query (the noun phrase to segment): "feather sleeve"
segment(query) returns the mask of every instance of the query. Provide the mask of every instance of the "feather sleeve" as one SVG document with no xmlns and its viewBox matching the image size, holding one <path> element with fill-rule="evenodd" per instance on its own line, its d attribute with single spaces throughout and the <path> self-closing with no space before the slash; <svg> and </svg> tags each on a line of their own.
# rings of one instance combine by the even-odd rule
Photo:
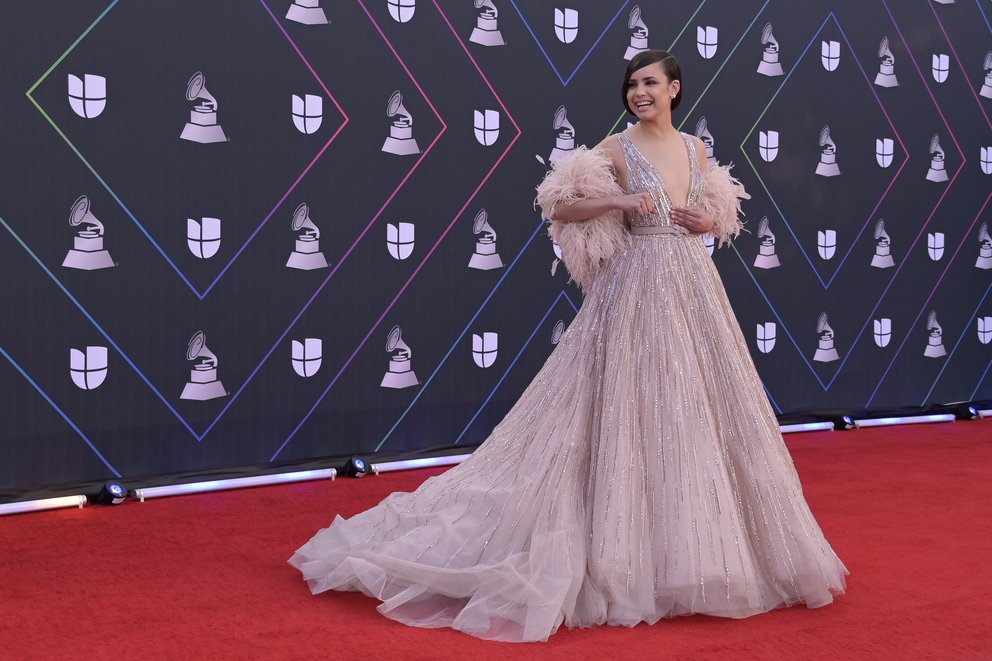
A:
<svg viewBox="0 0 992 661">
<path fill-rule="evenodd" d="M 716 224 L 710 233 L 715 237 L 721 247 L 739 234 L 743 227 L 740 217 L 743 213 L 740 204 L 741 200 L 751 199 L 741 183 L 729 173 L 732 166 L 723 166 L 711 163 L 703 176 L 704 189 L 701 201 L 703 207 L 711 216 Z"/>
<path fill-rule="evenodd" d="M 571 204 L 580 200 L 622 195 L 622 191 L 616 181 L 611 160 L 602 149 L 589 150 L 580 146 L 571 154 L 555 162 L 537 189 L 536 203 L 540 208 L 545 219 L 549 219 L 549 235 L 560 246 L 565 264 L 572 278 L 583 291 L 587 290 L 604 264 L 629 242 L 629 234 L 620 211 L 616 210 L 581 221 L 565 222 L 551 220 L 558 206 Z"/>
</svg>

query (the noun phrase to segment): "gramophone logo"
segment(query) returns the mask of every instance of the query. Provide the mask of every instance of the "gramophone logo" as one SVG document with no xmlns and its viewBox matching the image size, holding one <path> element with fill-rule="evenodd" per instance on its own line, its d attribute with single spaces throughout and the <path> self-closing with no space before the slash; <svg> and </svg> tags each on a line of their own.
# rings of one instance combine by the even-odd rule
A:
<svg viewBox="0 0 992 661">
<path fill-rule="evenodd" d="M 181 395 L 181 399 L 204 401 L 224 396 L 227 394 L 217 376 L 217 366 L 219 362 L 215 354 L 206 347 L 205 335 L 203 331 L 197 331 L 190 340 L 186 353 L 186 360 L 192 362 L 193 366 L 190 372 L 190 378 Z"/>
<path fill-rule="evenodd" d="M 756 337 L 758 350 L 762 353 L 770 353 L 773 349 L 775 345 L 777 327 L 774 322 L 764 322 L 756 325 Z"/>
<path fill-rule="evenodd" d="M 949 56 L 946 54 L 936 54 L 932 54 L 932 73 L 933 77 L 937 83 L 943 83 L 947 80 L 949 73 Z"/>
<path fill-rule="evenodd" d="M 819 138 L 820 158 L 815 173 L 820 176 L 829 177 L 840 175 L 841 173 L 836 157 L 837 150 L 836 145 L 831 136 L 829 125 L 822 127 Z"/>
<path fill-rule="evenodd" d="M 875 344 L 880 348 L 884 348 L 890 343 L 892 334 L 891 322 L 891 318 L 883 318 L 879 319 L 873 319 L 873 336 Z"/>
<path fill-rule="evenodd" d="M 550 162 L 557 161 L 572 152 L 575 148 L 575 130 L 567 118 L 567 111 L 565 106 L 561 105 L 557 109 L 554 115 L 553 126 L 556 132 L 556 144 L 549 157 Z"/>
<path fill-rule="evenodd" d="M 934 134 L 931 139 L 929 147 L 929 151 L 931 158 L 930 166 L 926 178 L 928 181 L 937 182 L 944 182 L 948 180 L 948 176 L 945 167 L 945 153 L 940 144 L 939 138 L 938 134 Z"/>
<path fill-rule="evenodd" d="M 817 245 L 819 256 L 825 260 L 829 260 L 835 255 L 837 244 L 837 238 L 836 231 L 831 228 L 826 230 L 818 230 L 817 235 Z"/>
<path fill-rule="evenodd" d="M 298 131 L 304 134 L 313 134 L 319 129 L 322 123 L 323 115 L 323 97 L 316 95 L 306 94 L 302 97 L 293 93 L 292 98 L 292 108 L 293 122 Z"/>
<path fill-rule="evenodd" d="M 416 8 L 416 0 L 387 0 L 387 7 L 392 18 L 399 23 L 406 23 L 413 19 Z"/>
<path fill-rule="evenodd" d="M 401 328 L 397 325 L 392 328 L 387 335 L 386 350 L 390 355 L 388 370 L 382 379 L 381 387 L 399 389 L 410 387 L 419 383 L 415 374 L 411 368 L 411 362 L 412 352 L 407 344 L 403 341 Z"/>
<path fill-rule="evenodd" d="M 713 26 L 697 26 L 697 49 L 701 57 L 705 59 L 712 59 L 716 54 L 718 46 L 718 28 Z"/>
<path fill-rule="evenodd" d="M 890 47 L 887 36 L 881 39 L 878 51 L 878 56 L 880 60 L 880 68 L 875 80 L 875 85 L 888 88 L 895 87 L 899 85 L 894 67 L 895 59 L 894 55 Z"/>
<path fill-rule="evenodd" d="M 937 320 L 936 312 L 932 309 L 927 317 L 926 324 L 928 338 L 928 342 L 924 352 L 924 357 L 935 358 L 939 358 L 946 355 L 946 351 L 943 345 L 942 338 L 942 328 Z"/>
<path fill-rule="evenodd" d="M 940 232 L 928 233 L 927 238 L 928 256 L 933 261 L 939 261 L 942 257 L 944 253 L 945 243 L 945 238 L 944 233 Z"/>
<path fill-rule="evenodd" d="M 293 369 L 300 377 L 307 378 L 311 377 L 317 373 L 322 363 L 322 339 L 318 338 L 305 338 L 302 342 L 295 340 L 292 341 L 291 350 L 291 361 Z"/>
<path fill-rule="evenodd" d="M 884 219 L 877 219 L 874 230 L 875 252 L 871 261 L 871 266 L 877 268 L 890 268 L 894 266 L 894 260 L 891 254 L 890 237 L 884 228 Z"/>
<path fill-rule="evenodd" d="M 754 267 L 758 268 L 767 269 L 779 267 L 780 263 L 775 250 L 776 240 L 775 236 L 769 227 L 769 221 L 767 216 L 761 218 L 758 225 L 757 234 L 759 242 L 759 251 L 754 262 Z"/>
<path fill-rule="evenodd" d="M 992 174 L 992 146 L 984 146 L 980 148 L 980 163 L 983 174 L 989 175 Z"/>
<path fill-rule="evenodd" d="M 776 38 L 774 37 L 772 24 L 769 22 L 763 27 L 761 35 L 761 44 L 763 48 L 761 61 L 758 66 L 757 71 L 760 74 L 771 77 L 785 75 L 779 59 L 779 44 Z"/>
<path fill-rule="evenodd" d="M 212 143 L 228 141 L 222 128 L 217 122 L 217 112 L 219 105 L 217 101 L 207 90 L 203 73 L 198 71 L 189 79 L 186 90 L 186 100 L 194 103 L 189 119 L 180 137 L 185 140 L 200 143 Z"/>
<path fill-rule="evenodd" d="M 833 72 L 838 68 L 840 61 L 840 42 L 833 40 L 823 40 L 821 43 L 821 63 L 825 70 L 829 72 Z"/>
<path fill-rule="evenodd" d="M 473 110 L 473 120 L 474 134 L 477 141 L 484 146 L 492 146 L 497 140 L 499 135 L 500 123 L 500 115 L 498 111 L 487 109 L 482 111 L 478 110 Z"/>
<path fill-rule="evenodd" d="M 988 316 L 977 318 L 977 332 L 980 343 L 987 344 L 992 340 L 992 317 Z"/>
<path fill-rule="evenodd" d="M 89 119 L 98 117 L 105 110 L 107 97 L 106 90 L 106 78 L 100 75 L 84 74 L 82 79 L 73 74 L 68 74 L 68 95 L 69 103 L 73 111 L 80 117 Z"/>
<path fill-rule="evenodd" d="M 413 118 L 404 106 L 402 93 L 397 89 L 390 96 L 387 102 L 386 116 L 393 119 L 389 129 L 389 134 L 384 143 L 381 151 L 397 155 L 409 155 L 421 153 L 412 132 Z"/>
<path fill-rule="evenodd" d="M 980 227 L 978 232 L 979 250 L 979 255 L 975 264 L 976 268 L 987 270 L 992 268 L 992 238 L 989 233 L 987 223 L 983 222 Z"/>
<path fill-rule="evenodd" d="M 828 324 L 827 312 L 822 312 L 818 318 L 816 327 L 818 338 L 818 348 L 814 356 L 813 360 L 819 362 L 831 362 L 839 359 L 839 355 L 834 345 L 834 333 L 832 327 Z"/>
<path fill-rule="evenodd" d="M 649 31 L 645 23 L 643 22 L 639 5 L 635 5 L 629 13 L 628 18 L 627 27 L 630 32 L 630 41 L 623 58 L 628 61 L 639 53 L 648 49 L 648 41 Z"/>
<path fill-rule="evenodd" d="M 63 262 L 64 267 L 86 270 L 94 270 L 116 266 L 109 253 L 104 247 L 103 241 L 104 233 L 104 226 L 91 212 L 88 196 L 82 195 L 72 205 L 69 216 L 69 226 L 76 228 L 76 234 L 73 239 L 73 248 L 69 250 Z"/>
<path fill-rule="evenodd" d="M 221 219 L 204 216 L 200 222 L 189 217 L 187 221 L 187 244 L 194 256 L 203 259 L 211 258 L 218 252 L 221 242 Z"/>
<path fill-rule="evenodd" d="M 70 373 L 73 383 L 82 390 L 94 390 L 104 382 L 108 372 L 108 349 L 103 346 L 87 346 L 83 351 L 75 348 L 70 348 Z"/>
<path fill-rule="evenodd" d="M 890 138 L 876 138 L 875 142 L 876 156 L 876 160 L 879 166 L 883 168 L 887 168 L 892 164 L 894 156 L 894 141 Z"/>
<path fill-rule="evenodd" d="M 979 93 L 981 97 L 992 99 L 992 49 L 985 54 L 983 62 L 984 77 L 984 81 Z"/>
<path fill-rule="evenodd" d="M 412 253 L 415 246 L 415 224 L 408 222 L 400 222 L 397 224 L 388 223 L 386 227 L 387 233 L 386 243 L 388 252 L 395 260 L 406 260 Z"/>
<path fill-rule="evenodd" d="M 286 263 L 286 267 L 302 270 L 326 269 L 329 265 L 320 249 L 319 244 L 320 231 L 309 217 L 309 206 L 305 203 L 301 203 L 294 211 L 291 223 L 292 230 L 297 233 L 294 250 Z"/>
<path fill-rule="evenodd" d="M 481 336 L 478 334 L 472 334 L 472 351 L 473 359 L 476 365 L 481 368 L 489 368 L 495 363 L 498 351 L 498 334 L 494 332 L 484 332 Z"/>
<path fill-rule="evenodd" d="M 771 130 L 769 131 L 759 131 L 759 153 L 762 159 L 767 162 L 773 162 L 778 155 L 780 143 L 778 131 Z"/>
<path fill-rule="evenodd" d="M 503 263 L 497 251 L 496 240 L 496 233 L 488 222 L 488 215 L 485 209 L 481 209 L 475 217 L 473 224 L 473 232 L 477 237 L 475 251 L 470 259 L 469 268 L 481 270 L 489 270 L 503 267 Z"/>
<path fill-rule="evenodd" d="M 709 256 L 713 256 L 715 248 L 715 236 L 708 232 L 703 234 L 703 242 Z"/>
<path fill-rule="evenodd" d="M 560 342 L 563 336 L 565 330 L 564 321 L 560 319 L 556 323 L 553 329 L 551 340 L 552 344 L 553 345 L 557 346 Z"/>
<path fill-rule="evenodd" d="M 315 25 L 326 24 L 329 22 L 323 10 L 320 6 L 320 0 L 294 0 L 287 13 L 286 19 L 305 25 Z"/>
<path fill-rule="evenodd" d="M 578 33 L 579 23 L 579 16 L 577 10 L 566 8 L 564 9 L 554 8 L 554 19 L 555 33 L 560 42 L 564 44 L 571 44 L 576 38 Z"/>
<path fill-rule="evenodd" d="M 703 142 L 707 159 L 710 164 L 715 164 L 716 160 L 714 154 L 715 141 L 713 136 L 708 129 L 708 123 L 705 116 L 701 116 L 697 123 L 694 134 Z"/>
<path fill-rule="evenodd" d="M 471 42 L 484 46 L 504 46 L 505 43 L 498 28 L 498 11 L 492 0 L 474 0 L 475 9 L 479 10 L 475 27 L 470 37 Z"/>
</svg>

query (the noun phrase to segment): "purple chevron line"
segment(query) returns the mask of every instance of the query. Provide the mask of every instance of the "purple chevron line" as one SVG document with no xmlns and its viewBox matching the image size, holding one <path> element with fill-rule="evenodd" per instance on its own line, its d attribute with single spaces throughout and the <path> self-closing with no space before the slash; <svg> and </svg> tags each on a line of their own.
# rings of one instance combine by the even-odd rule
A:
<svg viewBox="0 0 992 661">
<path fill-rule="evenodd" d="M 908 56 L 921 79 L 928 94 L 950 135 L 962 159 L 961 163 L 948 183 L 933 209 L 906 252 L 908 256 L 931 221 L 966 164 L 967 160 L 928 83 L 926 77 L 914 57 L 908 43 L 899 26 L 886 0 L 881 0 L 906 50 Z M 867 401 L 865 407 L 870 405 L 901 352 L 927 304 L 930 300 L 953 261 L 953 256 L 929 293 L 923 306 L 912 323 L 908 328 L 904 337 Z M 904 265 L 909 260 L 905 257 L 900 263 L 881 297 L 869 316 L 869 320 L 889 290 Z M 868 324 L 867 319 L 858 337 L 863 333 Z"/>
<path fill-rule="evenodd" d="M 992 129 L 992 122 L 989 117 L 972 84 L 969 80 L 967 71 L 963 65 L 959 56 L 936 10 L 930 2 L 930 8 L 958 64 L 966 81 L 967 85 L 980 109 L 990 129 Z"/>
<path fill-rule="evenodd" d="M 503 102 L 470 53 L 436 0 L 433 0 L 433 4 L 490 91 L 516 130 L 516 134 L 468 198 L 400 289 L 312 406 L 271 457 L 270 463 L 274 461 L 309 419 L 373 334 L 431 257 L 466 209 L 502 162 L 507 154 L 519 138 L 522 132 Z M 357 0 L 376 27 L 395 55 L 395 51 L 361 0 Z M 269 353 L 275 350 L 275 345 Z"/>
<path fill-rule="evenodd" d="M 205 290 L 201 293 L 194 291 L 200 300 L 204 299 L 272 217 L 337 137 L 350 120 L 340 105 L 317 74 L 298 46 L 286 31 L 265 0 L 258 0 L 272 19 L 280 31 L 309 70 L 324 92 L 331 100 L 340 114 L 344 117 L 344 121 L 325 144 L 260 223 Z"/>
<path fill-rule="evenodd" d="M 978 314 L 978 310 L 984 302 L 992 285 L 986 290 L 973 314 L 966 324 L 962 332 L 934 380 L 921 405 L 925 404 L 929 398 L 957 350 L 960 343 L 966 334 L 970 333 L 970 327 L 972 322 Z M 992 192 L 987 197 L 970 226 L 965 232 L 961 241 L 938 280 L 938 285 L 953 262 L 964 243 L 968 240 L 975 225 L 992 199 Z M 929 302 L 929 298 L 924 304 L 913 323 L 914 326 Z"/>
<path fill-rule="evenodd" d="M 324 289 L 358 245 L 362 241 L 397 194 L 401 190 L 447 129 L 447 125 L 429 98 L 372 16 L 361 0 L 356 0 L 400 64 L 441 124 L 442 128 L 381 206 L 366 226 L 341 257 L 329 273 L 254 369 L 233 395 L 211 424 L 198 437 L 198 441 L 207 435 L 231 406 L 248 384 L 252 380 Z"/>
</svg>

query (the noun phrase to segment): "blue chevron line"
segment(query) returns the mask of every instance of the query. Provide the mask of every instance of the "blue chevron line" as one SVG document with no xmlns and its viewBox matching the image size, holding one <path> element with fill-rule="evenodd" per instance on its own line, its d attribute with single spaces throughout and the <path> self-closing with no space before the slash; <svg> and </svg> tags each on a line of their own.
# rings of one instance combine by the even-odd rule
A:
<svg viewBox="0 0 992 661">
<path fill-rule="evenodd" d="M 978 382 L 976 384 L 968 399 L 970 401 L 974 400 L 976 394 L 979 389 L 984 381 L 989 372 L 990 368 L 992 368 L 992 360 L 990 360 Z"/>
<path fill-rule="evenodd" d="M 555 308 L 560 300 L 564 297 L 572 308 L 574 312 L 578 313 L 578 309 L 574 303 L 563 289 L 558 295 L 539 321 L 530 335 L 506 369 L 500 379 L 458 436 L 453 444 L 458 444 L 475 421 L 489 403 L 512 369 L 536 335 L 551 313 Z"/>
<path fill-rule="evenodd" d="M 749 268 L 746 262 L 740 252 L 735 245 L 731 244 L 731 247 L 741 262 L 744 267 L 745 271 L 749 276 L 764 300 L 768 305 L 783 331 L 792 343 L 801 358 L 805 363 L 824 391 L 828 390 L 833 380 L 832 378 L 829 384 L 825 384 L 810 363 L 790 332 L 787 326 Z M 846 360 L 852 351 L 849 351 L 834 376 L 834 380 Z M 853 343 L 851 349 L 853 352 Z"/>
<path fill-rule="evenodd" d="M 921 406 L 927 403 L 932 393 L 965 336 L 973 332 L 972 328 L 972 324 L 977 316 L 980 309 L 992 289 L 992 283 L 989 284 L 970 318 L 966 323 L 962 332 L 959 336 L 952 349 L 946 358 L 931 386 L 921 403 Z"/>
<path fill-rule="evenodd" d="M 981 0 L 976 0 L 976 4 L 990 32 L 992 32 L 992 22 L 991 24 L 987 15 L 981 5 Z"/>
<path fill-rule="evenodd" d="M 686 113 L 678 127 L 679 131 L 699 104 L 712 85 L 740 46 L 747 35 L 754 26 L 761 15 L 767 7 L 771 0 L 765 0 L 764 3 L 741 34 L 737 41 L 717 70 L 697 97 L 695 102 Z M 683 28 L 683 31 L 679 33 L 669 50 L 672 50 L 686 28 Z M 690 21 L 695 17 L 695 13 Z"/>
<path fill-rule="evenodd" d="M 684 124 L 703 98 L 741 44 L 747 34 L 752 28 L 771 0 L 766 0 L 752 19 L 750 24 L 743 31 L 735 44 L 714 74 L 697 97 L 695 103 L 688 110 L 677 128 L 681 130 Z M 668 49 L 671 52 L 683 34 L 702 7 L 702 3 L 675 37 Z M 624 110 L 619 116 L 608 132 L 607 136 L 611 134 L 627 114 Z"/>
<path fill-rule="evenodd" d="M 784 413 L 781 408 L 777 403 L 768 387 L 763 383 L 764 389 L 769 400 L 776 411 L 780 414 Z"/>
<path fill-rule="evenodd" d="M 545 220 L 541 219 L 524 245 L 506 269 L 494 287 L 471 318 L 464 329 L 458 336 L 450 348 L 421 387 L 408 406 L 386 433 L 373 452 L 378 452 L 395 430 L 406 417 L 437 375 L 447 360 L 454 352 L 466 334 L 523 255 L 545 224 Z"/>
<path fill-rule="evenodd" d="M 770 200 L 784 222 L 792 237 L 824 289 L 828 289 L 840 272 L 844 264 L 853 251 L 864 231 L 910 160 L 909 155 L 901 138 L 879 97 L 873 88 L 862 64 L 834 12 L 831 11 L 810 41 L 740 144 L 740 149 Z M 825 281 L 810 256 L 804 248 L 788 219 L 771 193 L 747 152 L 745 146 L 760 122 L 831 18 L 840 32 L 869 89 L 879 106 L 883 115 L 895 134 L 903 151 L 903 160 L 882 195 L 869 214 L 867 219 L 850 244 L 848 249 L 837 264 L 829 278 Z"/>
<path fill-rule="evenodd" d="M 106 468 L 110 470 L 115 477 L 120 478 L 122 476 L 109 462 L 82 431 L 54 401 L 27 373 L 1 345 L 0 352 L 7 360 L 35 389 L 48 403 L 82 439 L 92 452 L 96 455 Z"/>
<path fill-rule="evenodd" d="M 200 437 L 188 423 L 144 374 L 124 351 L 60 281 L 2 217 L 0 217 L 0 224 L 5 228 L 51 279 L 76 307 L 93 325 L 107 341 L 175 416 L 188 431 L 199 441 Z"/>
<path fill-rule="evenodd" d="M 510 0 L 511 4 L 519 16 L 538 47 L 552 68 L 562 85 L 566 87 L 598 45 L 606 33 L 615 22 L 625 7 L 629 4 L 630 0 L 624 0 L 614 16 L 596 39 L 567 79 L 564 79 L 552 60 L 537 37 L 530 25 L 517 5 L 515 0 Z"/>
</svg>

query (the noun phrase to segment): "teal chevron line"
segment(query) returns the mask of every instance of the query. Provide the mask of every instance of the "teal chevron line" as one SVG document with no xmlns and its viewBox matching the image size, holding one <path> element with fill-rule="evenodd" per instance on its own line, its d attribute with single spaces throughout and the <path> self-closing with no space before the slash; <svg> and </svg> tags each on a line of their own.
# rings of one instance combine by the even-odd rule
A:
<svg viewBox="0 0 992 661">
<path fill-rule="evenodd" d="M 697 97 L 692 107 L 686 112 L 683 120 L 678 124 L 679 131 L 720 74 L 752 28 L 771 0 L 766 0 L 726 57 L 717 70 Z M 685 31 L 701 9 L 707 0 L 704 0 L 689 19 L 668 48 L 669 51 L 673 50 L 676 44 L 683 35 Z M 613 133 L 616 128 L 627 114 L 623 111 L 609 130 L 607 136 Z"/>
</svg>

